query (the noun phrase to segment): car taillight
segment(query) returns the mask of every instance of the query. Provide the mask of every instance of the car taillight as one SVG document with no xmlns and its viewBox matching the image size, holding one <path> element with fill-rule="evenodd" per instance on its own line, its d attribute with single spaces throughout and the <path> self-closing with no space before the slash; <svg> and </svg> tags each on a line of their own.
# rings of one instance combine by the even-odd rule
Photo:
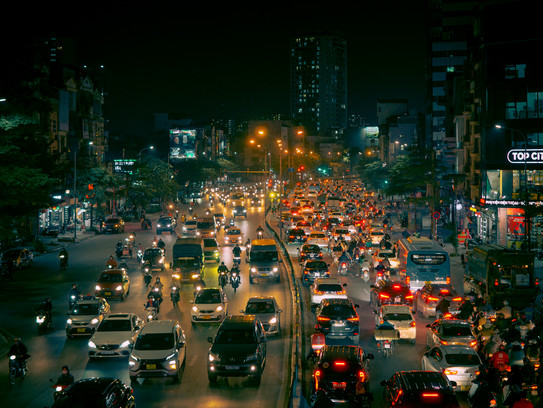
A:
<svg viewBox="0 0 543 408">
<path fill-rule="evenodd" d="M 410 282 L 410 276 L 408 276 L 410 275 L 406 276 L 406 283 L 409 284 Z"/>
<path fill-rule="evenodd" d="M 462 297 L 456 297 L 451 300 L 453 301 L 458 302 L 462 301 Z"/>
<path fill-rule="evenodd" d="M 330 321 L 330 318 L 329 317 L 319 316 L 317 317 L 317 321 Z"/>
<path fill-rule="evenodd" d="M 414 319 L 410 324 L 410 327 L 416 327 L 416 323 Z"/>
<path fill-rule="evenodd" d="M 390 297 L 389 295 L 384 293 L 380 293 L 379 296 L 382 299 L 389 299 Z"/>
<path fill-rule="evenodd" d="M 339 367 L 344 367 L 346 366 L 346 362 L 342 361 L 335 361 L 334 364 L 334 366 Z"/>
<path fill-rule="evenodd" d="M 424 392 L 422 393 L 422 397 L 423 399 L 430 398 L 437 398 L 441 395 L 439 393 L 431 392 Z"/>
<path fill-rule="evenodd" d="M 405 299 L 408 299 L 409 300 L 414 298 L 414 295 L 412 294 L 408 295 L 407 296 L 406 294 Z"/>
<path fill-rule="evenodd" d="M 428 298 L 428 302 L 433 301 L 437 301 L 440 299 L 436 297 L 429 296 Z"/>
<path fill-rule="evenodd" d="M 366 377 L 366 375 L 364 371 L 362 370 L 361 369 L 358 373 L 358 379 L 360 382 L 364 382 Z"/>
<path fill-rule="evenodd" d="M 456 370 L 444 369 L 443 372 L 446 375 L 455 375 L 459 372 Z"/>
<path fill-rule="evenodd" d="M 393 289 L 395 290 L 399 290 L 401 288 L 400 285 L 393 285 Z"/>
<path fill-rule="evenodd" d="M 448 345 L 448 342 L 444 340 L 440 340 L 440 343 L 443 345 Z"/>
<path fill-rule="evenodd" d="M 450 293 L 449 292 L 449 290 L 447 289 L 442 289 L 440 292 L 442 295 Z"/>
<path fill-rule="evenodd" d="M 477 346 L 477 341 L 475 340 L 470 342 L 470 347 L 472 347 L 472 348 L 476 346 Z"/>
<path fill-rule="evenodd" d="M 359 317 L 352 317 L 350 318 L 346 319 L 351 322 L 359 322 Z"/>
<path fill-rule="evenodd" d="M 491 399 L 489 403 L 489 407 L 497 407 L 497 403 L 496 399 Z"/>
<path fill-rule="evenodd" d="M 317 290 L 316 292 L 315 290 L 315 294 L 320 295 L 322 295 L 326 292 Z"/>
<path fill-rule="evenodd" d="M 339 295 L 344 295 L 346 293 L 345 290 L 340 290 L 342 291 L 337 291 L 336 294 Z"/>
</svg>

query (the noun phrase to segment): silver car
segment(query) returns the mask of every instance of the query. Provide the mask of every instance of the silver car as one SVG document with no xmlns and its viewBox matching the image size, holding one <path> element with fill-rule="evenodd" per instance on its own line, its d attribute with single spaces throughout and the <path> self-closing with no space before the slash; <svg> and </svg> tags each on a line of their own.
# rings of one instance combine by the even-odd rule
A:
<svg viewBox="0 0 543 408">
<path fill-rule="evenodd" d="M 280 334 L 280 314 L 282 311 L 278 306 L 276 299 L 272 296 L 256 296 L 249 299 L 245 308 L 241 313 L 247 315 L 256 315 L 259 319 L 268 335 L 276 334 Z"/>
<path fill-rule="evenodd" d="M 477 353 L 473 348 L 463 345 L 444 345 L 434 347 L 423 355 L 421 365 L 422 370 L 443 372 L 451 382 L 455 382 L 457 386 L 454 387 L 455 391 L 469 391 L 473 380 L 477 375 L 476 373 L 482 363 Z"/>
<path fill-rule="evenodd" d="M 477 341 L 472 329 L 471 325 L 468 321 L 452 319 L 438 319 L 433 323 L 426 326 L 428 328 L 427 335 L 426 344 L 428 348 L 441 345 L 465 345 L 477 350 Z"/>
<path fill-rule="evenodd" d="M 72 338 L 75 336 L 88 336 L 93 335 L 97 328 L 106 316 L 110 315 L 110 306 L 107 301 L 103 298 L 91 296 L 87 296 L 77 302 L 69 313 L 69 316 L 66 323 L 66 333 L 68 338 Z"/>
</svg>

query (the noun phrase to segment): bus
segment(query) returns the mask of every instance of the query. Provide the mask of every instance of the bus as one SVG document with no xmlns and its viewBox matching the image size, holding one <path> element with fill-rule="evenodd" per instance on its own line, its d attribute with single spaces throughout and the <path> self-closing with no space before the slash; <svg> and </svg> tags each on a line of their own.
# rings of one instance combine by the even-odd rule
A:
<svg viewBox="0 0 543 408">
<path fill-rule="evenodd" d="M 421 289 L 427 283 L 446 284 L 450 284 L 450 260 L 448 252 L 442 247 L 428 238 L 409 236 L 398 241 L 398 252 L 397 257 L 399 260 L 401 273 L 405 273 L 406 282 L 409 283 L 411 290 L 414 292 Z"/>
</svg>

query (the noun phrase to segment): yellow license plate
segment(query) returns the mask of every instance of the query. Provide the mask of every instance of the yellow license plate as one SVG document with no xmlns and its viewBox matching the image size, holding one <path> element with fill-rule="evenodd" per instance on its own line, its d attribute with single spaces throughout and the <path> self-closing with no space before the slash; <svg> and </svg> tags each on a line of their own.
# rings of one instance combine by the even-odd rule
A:
<svg viewBox="0 0 543 408">
<path fill-rule="evenodd" d="M 466 391 L 470 391 L 468 390 L 472 387 L 469 385 L 463 385 L 465 386 L 461 386 L 460 389 L 462 392 Z"/>
<path fill-rule="evenodd" d="M 156 368 L 156 364 L 146 364 L 146 369 L 151 370 L 157 369 Z"/>
<path fill-rule="evenodd" d="M 211 319 L 211 316 L 207 315 L 206 315 L 202 317 L 204 318 L 202 319 L 208 319 L 206 320 Z"/>
<path fill-rule="evenodd" d="M 104 292 L 104 295 L 107 296 L 111 296 L 112 292 Z"/>
<path fill-rule="evenodd" d="M 265 277 L 269 276 L 267 275 L 269 274 L 263 274 L 260 276 Z"/>
<path fill-rule="evenodd" d="M 83 328 L 78 328 L 77 331 L 79 333 L 84 333 L 86 330 Z"/>
</svg>

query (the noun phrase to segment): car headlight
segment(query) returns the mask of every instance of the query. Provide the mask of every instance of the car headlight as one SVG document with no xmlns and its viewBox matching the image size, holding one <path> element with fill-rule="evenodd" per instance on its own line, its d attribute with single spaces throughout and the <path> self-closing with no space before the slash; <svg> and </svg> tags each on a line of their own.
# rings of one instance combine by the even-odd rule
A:
<svg viewBox="0 0 543 408">
<path fill-rule="evenodd" d="M 216 309 L 217 312 L 221 312 L 223 309 L 223 308 L 220 304 Z"/>
<path fill-rule="evenodd" d="M 251 272 L 256 272 L 256 268 L 254 267 L 252 267 L 251 270 Z"/>
<path fill-rule="evenodd" d="M 157 224 L 157 227 L 160 228 L 161 226 L 161 224 Z"/>
<path fill-rule="evenodd" d="M 121 342 L 120 348 L 124 348 L 129 347 L 131 343 L 130 340 L 128 340 L 124 341 L 122 344 Z"/>
<path fill-rule="evenodd" d="M 73 323 L 72 319 L 70 318 L 67 319 L 67 324 L 70 325 Z"/>
<path fill-rule="evenodd" d="M 172 277 L 174 279 L 180 279 L 180 275 L 178 274 L 173 274 Z"/>
<path fill-rule="evenodd" d="M 269 322 L 269 324 L 273 324 L 272 325 L 277 323 L 277 319 L 276 317 L 272 317 Z"/>
<path fill-rule="evenodd" d="M 122 285 L 117 286 L 116 289 L 115 287 L 116 291 L 121 291 L 122 289 Z"/>
<path fill-rule="evenodd" d="M 273 270 L 273 272 L 278 272 L 278 268 L 276 267 L 274 267 Z"/>
<path fill-rule="evenodd" d="M 100 285 L 96 285 L 95 288 L 96 291 L 100 291 L 101 289 Z"/>
<path fill-rule="evenodd" d="M 215 354 L 210 352 L 208 356 L 208 360 L 211 362 L 218 361 L 220 361 L 219 355 Z"/>
<path fill-rule="evenodd" d="M 251 361 L 258 360 L 258 356 L 259 357 L 257 352 L 250 354 L 245 357 L 244 361 L 246 362 Z"/>
<path fill-rule="evenodd" d="M 93 349 L 97 348 L 96 344 L 92 341 L 89 341 L 88 344 L 89 348 L 93 348 Z"/>
<path fill-rule="evenodd" d="M 195 306 L 192 307 L 193 312 L 197 313 L 198 312 L 198 308 Z"/>
<path fill-rule="evenodd" d="M 93 324 L 97 324 L 99 321 L 99 319 L 97 318 L 93 318 L 90 323 Z"/>
</svg>

